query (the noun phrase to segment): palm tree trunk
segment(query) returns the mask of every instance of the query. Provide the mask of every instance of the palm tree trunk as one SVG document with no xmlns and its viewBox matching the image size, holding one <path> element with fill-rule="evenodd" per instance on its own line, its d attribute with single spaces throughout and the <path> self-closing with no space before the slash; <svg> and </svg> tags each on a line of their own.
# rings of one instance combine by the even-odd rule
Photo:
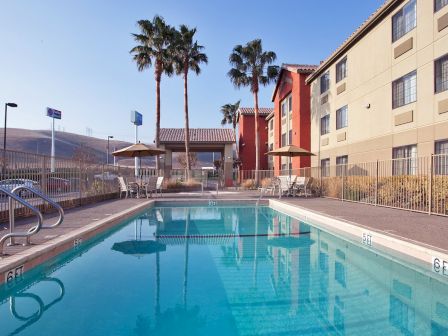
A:
<svg viewBox="0 0 448 336">
<path fill-rule="evenodd" d="M 155 145 L 158 149 L 160 142 L 160 113 L 161 115 L 160 106 L 160 92 L 161 72 L 160 65 L 156 65 L 156 70 L 155 74 L 156 80 L 156 128 L 155 141 Z M 156 156 L 156 170 L 159 170 L 160 168 L 159 156 Z"/>
<path fill-rule="evenodd" d="M 184 69 L 184 96 L 185 128 L 185 141 L 186 161 L 186 165 L 187 173 L 186 175 L 187 181 L 190 177 L 190 171 L 191 167 L 190 156 L 190 147 L 189 126 L 188 101 L 188 69 Z"/>
<path fill-rule="evenodd" d="M 258 92 L 256 89 L 254 92 L 255 107 L 255 111 L 254 115 L 255 119 L 255 151 L 256 149 L 255 156 L 255 186 L 258 187 L 259 183 L 259 122 L 258 118 L 259 114 L 258 99 Z"/>
<path fill-rule="evenodd" d="M 237 139 L 236 129 L 236 125 L 234 122 L 233 127 L 234 135 L 236 142 L 235 141 L 236 145 L 236 154 L 238 160 L 239 158 L 239 147 L 238 149 L 239 145 Z"/>
</svg>

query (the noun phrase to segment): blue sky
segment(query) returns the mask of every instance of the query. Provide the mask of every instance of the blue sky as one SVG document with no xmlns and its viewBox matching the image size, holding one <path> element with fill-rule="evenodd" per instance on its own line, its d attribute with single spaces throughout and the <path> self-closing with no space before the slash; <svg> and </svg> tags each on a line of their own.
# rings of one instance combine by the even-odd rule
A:
<svg viewBox="0 0 448 336">
<path fill-rule="evenodd" d="M 3 0 L 0 5 L 2 16 L 0 23 L 0 107 L 7 101 L 16 102 L 20 107 L 8 112 L 8 126 L 35 129 L 50 129 L 50 119 L 45 116 L 45 107 L 50 106 L 63 111 L 63 119 L 56 124 L 66 131 L 85 134 L 88 126 L 96 137 L 114 136 L 119 139 L 132 141 L 135 132 L 130 122 L 130 111 L 135 109 L 143 113 L 144 123 L 139 132 L 142 140 L 149 143 L 153 141 L 155 120 L 155 83 L 152 69 L 139 73 L 129 54 L 134 42 L 130 33 L 137 32 L 136 21 L 140 19 L 152 19 L 155 14 L 161 14 L 170 25 L 186 24 L 197 29 L 198 42 L 204 46 L 210 62 L 199 77 L 191 74 L 189 86 L 190 127 L 220 127 L 220 105 L 241 99 L 244 106 L 253 106 L 253 98 L 248 89 L 235 90 L 226 75 L 229 68 L 228 57 L 234 46 L 258 38 L 263 39 L 264 49 L 277 52 L 277 63 L 302 63 L 315 64 L 324 59 L 381 4 L 384 0 L 325 0 L 317 1 L 293 0 L 289 1 L 239 0 L 220 1 L 216 0 L 185 1 L 163 0 L 82 0 L 72 1 L 50 0 Z M 181 77 L 162 78 L 162 110 L 161 127 L 183 127 L 183 86 Z M 270 100 L 273 85 L 261 89 L 260 106 L 273 106 Z"/>
</svg>

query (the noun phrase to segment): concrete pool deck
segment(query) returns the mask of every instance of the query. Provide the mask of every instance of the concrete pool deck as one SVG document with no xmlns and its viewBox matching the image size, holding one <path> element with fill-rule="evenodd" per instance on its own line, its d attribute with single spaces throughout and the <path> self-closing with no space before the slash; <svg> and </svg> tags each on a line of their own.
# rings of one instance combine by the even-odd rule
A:
<svg viewBox="0 0 448 336">
<path fill-rule="evenodd" d="M 254 191 L 226 191 L 217 193 L 213 192 L 204 194 L 194 193 L 165 194 L 162 198 L 142 199 L 118 199 L 67 210 L 63 224 L 56 228 L 42 230 L 31 238 L 32 245 L 28 246 L 17 245 L 9 247 L 5 245 L 6 256 L 0 259 L 0 275 L 20 264 L 25 260 L 31 261 L 33 254 L 37 254 L 34 263 L 26 266 L 26 270 L 48 259 L 41 254 L 46 253 L 51 257 L 64 250 L 62 246 L 73 246 L 73 238 L 82 233 L 84 238 L 88 238 L 88 234 L 98 233 L 100 225 L 110 227 L 119 221 L 143 209 L 154 201 L 225 200 L 249 200 L 253 202 L 258 199 L 259 193 Z M 395 238 L 425 247 L 429 247 L 444 253 L 448 254 L 448 218 L 444 217 L 400 210 L 322 198 L 298 198 L 284 197 L 280 200 L 276 197 L 264 197 L 264 200 L 273 199 L 292 206 L 302 208 L 312 212 L 340 220 Z M 16 221 L 16 228 L 25 229 L 34 225 L 34 217 Z M 47 215 L 46 224 L 55 221 L 55 215 Z M 7 224 L 1 226 L 3 234 L 7 234 Z M 1 276 L 0 283 L 5 280 Z M 21 242 L 23 238 L 16 239 Z M 58 246 L 57 250 L 54 246 Z"/>
</svg>

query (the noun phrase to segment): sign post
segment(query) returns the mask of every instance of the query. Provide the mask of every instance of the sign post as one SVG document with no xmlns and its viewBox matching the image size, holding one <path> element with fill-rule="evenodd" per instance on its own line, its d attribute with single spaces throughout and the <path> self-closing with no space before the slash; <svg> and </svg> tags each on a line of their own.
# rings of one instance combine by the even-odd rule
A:
<svg viewBox="0 0 448 336">
<path fill-rule="evenodd" d="M 142 114 L 136 111 L 131 111 L 131 124 L 132 122 L 135 126 L 135 142 L 136 144 L 139 142 L 138 137 L 138 126 L 141 126 L 142 124 Z M 137 157 L 135 157 L 135 176 L 138 177 L 139 175 L 139 158 Z"/>
<path fill-rule="evenodd" d="M 47 116 L 51 118 L 52 118 L 52 128 L 51 149 L 51 172 L 54 173 L 55 171 L 55 128 L 54 130 L 55 123 L 55 119 L 61 119 L 62 112 L 58 110 L 47 107 Z"/>
</svg>

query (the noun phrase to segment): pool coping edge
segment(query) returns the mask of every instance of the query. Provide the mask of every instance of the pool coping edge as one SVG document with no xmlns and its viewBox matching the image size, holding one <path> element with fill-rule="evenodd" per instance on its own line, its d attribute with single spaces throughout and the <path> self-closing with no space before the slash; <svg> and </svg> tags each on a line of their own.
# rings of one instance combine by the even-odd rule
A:
<svg viewBox="0 0 448 336">
<path fill-rule="evenodd" d="M 404 237 L 398 236 L 399 238 L 381 232 L 361 224 L 343 219 L 337 218 L 327 214 L 300 206 L 294 205 L 277 200 L 270 199 L 269 202 L 270 207 L 291 216 L 300 217 L 305 221 L 315 221 L 319 227 L 329 230 L 330 233 L 335 232 L 354 238 L 358 237 L 361 244 L 362 242 L 363 234 L 371 235 L 372 242 L 371 246 L 364 244 L 362 245 L 368 248 L 374 252 L 383 250 L 376 248 L 379 246 L 387 250 L 391 250 L 402 255 L 412 258 L 431 266 L 433 269 L 434 258 L 439 258 L 446 261 L 448 260 L 448 251 L 429 245 L 411 240 Z"/>
</svg>

